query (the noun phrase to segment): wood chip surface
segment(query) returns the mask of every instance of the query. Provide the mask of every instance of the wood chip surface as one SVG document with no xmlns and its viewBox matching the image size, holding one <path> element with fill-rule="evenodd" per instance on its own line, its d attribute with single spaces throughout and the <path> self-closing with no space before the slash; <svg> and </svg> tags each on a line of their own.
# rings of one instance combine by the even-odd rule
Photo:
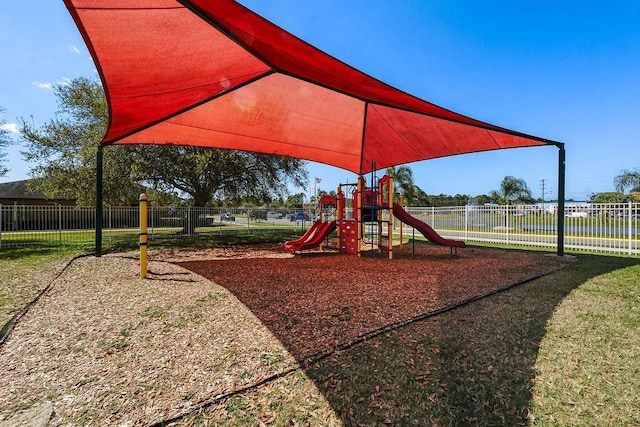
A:
<svg viewBox="0 0 640 427">
<path fill-rule="evenodd" d="M 450 256 L 447 248 L 419 245 L 415 256 L 408 245 L 391 260 L 326 253 L 292 256 L 277 245 L 202 249 L 176 249 L 150 252 L 149 279 L 140 279 L 136 254 L 119 254 L 78 259 L 59 277 L 50 291 L 20 320 L 8 341 L 0 349 L 0 363 L 5 367 L 0 373 L 0 421 L 9 419 L 20 409 L 51 400 L 54 410 L 50 425 L 147 425 L 180 415 L 219 395 L 295 366 L 298 361 L 323 351 L 329 351 L 371 330 L 445 306 L 557 268 L 563 261 L 540 254 L 486 249 L 460 249 L 458 258 Z"/>
</svg>

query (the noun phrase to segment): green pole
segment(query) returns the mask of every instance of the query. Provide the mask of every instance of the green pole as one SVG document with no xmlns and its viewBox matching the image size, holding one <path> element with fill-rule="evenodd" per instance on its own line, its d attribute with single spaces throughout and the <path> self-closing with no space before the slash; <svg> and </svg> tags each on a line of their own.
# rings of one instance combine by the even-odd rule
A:
<svg viewBox="0 0 640 427">
<path fill-rule="evenodd" d="M 557 255 L 561 257 L 564 256 L 565 221 L 564 217 L 565 209 L 565 170 L 566 156 L 564 144 L 558 144 L 559 151 L 558 166 L 558 202 L 557 235 Z"/>
<path fill-rule="evenodd" d="M 103 211 L 103 146 L 99 144 L 96 157 L 96 193 L 95 230 L 95 257 L 101 257 L 102 253 L 102 233 Z"/>
</svg>

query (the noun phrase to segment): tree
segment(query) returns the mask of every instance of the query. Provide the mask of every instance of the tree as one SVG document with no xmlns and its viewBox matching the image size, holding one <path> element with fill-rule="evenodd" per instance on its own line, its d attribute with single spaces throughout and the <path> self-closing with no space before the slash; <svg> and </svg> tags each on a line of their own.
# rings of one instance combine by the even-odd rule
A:
<svg viewBox="0 0 640 427">
<path fill-rule="evenodd" d="M 603 192 L 601 193 L 595 193 L 590 196 L 590 200 L 595 203 L 623 203 L 629 199 L 622 193 L 618 192 Z"/>
<path fill-rule="evenodd" d="M 495 201 L 500 204 L 525 203 L 533 203 L 534 201 L 531 191 L 524 180 L 520 178 L 516 178 L 512 176 L 506 176 L 502 181 L 499 190 L 495 190 L 490 193 L 490 197 Z"/>
<path fill-rule="evenodd" d="M 615 189 L 621 193 L 625 193 L 625 190 L 628 189 L 632 192 L 640 192 L 640 169 L 631 170 L 627 169 L 622 171 L 620 175 L 616 176 L 614 180 Z"/>
<path fill-rule="evenodd" d="M 201 206 L 211 204 L 214 198 L 234 202 L 245 199 L 270 200 L 275 196 L 287 193 L 287 185 L 291 180 L 295 186 L 305 187 L 309 177 L 303 160 L 237 151 L 206 148 L 146 145 L 108 147 L 104 149 L 104 202 L 111 205 L 136 203 L 139 193 L 147 188 L 166 193 L 189 197 L 192 205 Z M 39 129 L 22 121 L 22 135 L 28 146 L 24 153 L 26 160 L 37 163 L 31 174 L 41 179 L 36 180 L 37 189 L 51 197 L 78 197 L 79 203 L 93 204 L 95 192 L 95 160 L 97 149 L 106 129 L 108 108 L 102 87 L 98 82 L 85 78 L 78 78 L 65 85 L 57 85 L 54 89 L 58 99 L 59 111 L 55 118 Z"/>
<path fill-rule="evenodd" d="M 138 146 L 133 155 L 134 176 L 142 183 L 168 192 L 176 191 L 189 196 L 194 207 L 210 205 L 213 200 L 223 200 L 231 204 L 237 204 L 244 200 L 250 200 L 255 204 L 269 203 L 280 196 L 287 194 L 287 182 L 292 181 L 295 187 L 306 187 L 307 173 L 302 160 L 285 157 L 231 150 L 213 149 L 194 147 L 171 147 L 155 145 Z"/>
<path fill-rule="evenodd" d="M 414 193 L 414 184 L 412 170 L 407 166 L 393 166 L 386 169 L 386 174 L 393 177 L 393 184 L 394 200 L 398 201 L 400 196 L 404 198 L 404 203 L 410 205 L 413 200 L 411 199 Z"/>
<path fill-rule="evenodd" d="M 303 207 L 305 194 L 303 193 L 298 193 L 294 195 L 290 195 L 287 199 L 286 205 L 291 208 L 301 208 Z"/>
<path fill-rule="evenodd" d="M 76 199 L 79 205 L 93 205 L 95 201 L 95 160 L 98 146 L 106 130 L 107 106 L 102 87 L 98 82 L 85 78 L 78 78 L 67 84 L 54 85 L 54 93 L 57 98 L 59 110 L 55 117 L 39 128 L 23 120 L 21 124 L 21 138 L 26 144 L 26 150 L 22 152 L 26 160 L 36 164 L 32 167 L 31 174 L 34 178 L 30 189 L 40 191 L 51 198 Z M 104 150 L 104 202 L 109 205 L 128 205 L 135 204 L 142 189 L 132 176 L 131 157 L 134 147 L 126 147 Z"/>
<path fill-rule="evenodd" d="M 7 128 L 5 128 L 5 124 L 4 120 L 0 120 L 0 177 L 5 176 L 10 170 L 5 166 L 7 155 L 5 149 L 11 142 L 9 138 L 9 132 Z M 4 112 L 4 108 L 0 107 L 0 113 Z"/>
<path fill-rule="evenodd" d="M 480 206 L 491 202 L 492 201 L 491 197 L 488 196 L 484 194 L 482 194 L 475 196 L 473 199 L 475 200 L 475 204 Z"/>
</svg>

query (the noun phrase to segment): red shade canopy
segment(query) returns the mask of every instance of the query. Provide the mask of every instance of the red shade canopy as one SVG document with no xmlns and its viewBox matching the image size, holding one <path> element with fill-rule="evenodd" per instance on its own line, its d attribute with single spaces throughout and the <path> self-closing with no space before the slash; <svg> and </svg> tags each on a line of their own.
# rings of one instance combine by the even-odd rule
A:
<svg viewBox="0 0 640 427">
<path fill-rule="evenodd" d="M 491 125 L 447 110 L 391 87 L 326 54 L 231 0 L 64 0 L 91 52 L 101 76 L 110 108 L 109 126 L 102 144 L 166 144 L 235 149 L 301 158 L 338 167 L 360 174 L 370 172 L 372 161 L 381 168 L 427 159 L 471 152 L 559 143 Z"/>
</svg>

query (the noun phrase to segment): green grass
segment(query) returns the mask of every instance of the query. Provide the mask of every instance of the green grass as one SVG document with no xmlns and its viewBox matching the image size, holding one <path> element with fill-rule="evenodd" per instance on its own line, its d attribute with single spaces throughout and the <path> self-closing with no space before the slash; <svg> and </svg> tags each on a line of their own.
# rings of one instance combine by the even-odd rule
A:
<svg viewBox="0 0 640 427">
<path fill-rule="evenodd" d="M 273 240 L 273 236 L 298 237 L 303 233 L 300 225 L 284 223 L 266 222 L 252 222 L 248 228 L 245 222 L 227 222 L 194 228 L 197 236 L 187 236 L 181 235 L 182 227 L 164 227 L 148 228 L 150 243 L 159 242 L 164 246 L 172 245 L 171 241 L 175 240 L 178 246 L 184 245 L 180 241 L 190 244 L 203 245 L 196 242 L 203 240 L 205 245 L 220 241 L 224 242 L 228 240 L 239 241 L 239 236 L 249 244 L 257 241 Z M 19 247 L 65 247 L 92 253 L 95 242 L 95 230 L 66 230 L 64 231 L 32 231 L 2 232 L 1 239 L 0 251 L 13 249 Z M 103 248 L 104 252 L 136 247 L 138 243 L 139 229 L 133 228 L 126 229 L 104 229 L 102 235 Z M 255 237 L 256 234 L 266 234 L 265 238 Z"/>
<path fill-rule="evenodd" d="M 74 248 L 62 247 L 35 247 L 33 248 L 17 248 L 0 250 L 0 305 L 0 328 L 15 314 L 20 310 L 30 301 L 37 296 L 39 292 L 47 286 L 68 260 L 82 252 Z"/>
<path fill-rule="evenodd" d="M 559 306 L 547 327 L 547 333 L 542 341 L 536 368 L 539 373 L 535 381 L 532 417 L 542 424 L 571 426 L 581 424 L 600 425 L 640 425 L 640 398 L 638 392 L 638 380 L 640 373 L 640 265 L 635 265 L 593 278 L 572 292 Z"/>
</svg>

